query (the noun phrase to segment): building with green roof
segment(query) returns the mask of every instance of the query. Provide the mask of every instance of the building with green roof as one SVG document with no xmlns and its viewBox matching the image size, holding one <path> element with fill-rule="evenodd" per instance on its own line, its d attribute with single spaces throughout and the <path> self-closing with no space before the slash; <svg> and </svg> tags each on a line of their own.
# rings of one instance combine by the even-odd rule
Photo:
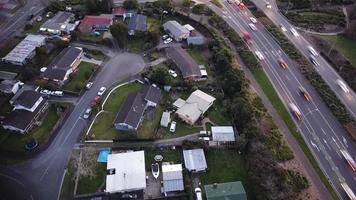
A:
<svg viewBox="0 0 356 200">
<path fill-rule="evenodd" d="M 220 183 L 218 184 L 216 183 L 204 186 L 206 194 L 207 200 L 247 200 L 247 196 L 243 186 L 241 182 L 237 181 L 235 182 Z"/>
</svg>

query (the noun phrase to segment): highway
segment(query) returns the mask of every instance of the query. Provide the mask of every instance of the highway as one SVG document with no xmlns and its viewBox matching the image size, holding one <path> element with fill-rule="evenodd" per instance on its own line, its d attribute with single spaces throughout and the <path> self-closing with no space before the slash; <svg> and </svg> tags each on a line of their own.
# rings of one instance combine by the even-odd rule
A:
<svg viewBox="0 0 356 200">
<path fill-rule="evenodd" d="M 322 169 L 337 192 L 340 198 L 348 199 L 340 184 L 341 182 L 345 182 L 352 188 L 356 188 L 356 176 L 340 153 L 340 149 L 346 149 L 352 155 L 356 155 L 356 144 L 352 143 L 344 129 L 320 98 L 314 88 L 310 85 L 308 81 L 300 72 L 296 63 L 287 56 L 275 40 L 263 26 L 261 23 L 256 23 L 256 31 L 251 30 L 249 26 L 251 14 L 247 9 L 240 11 L 236 4 L 230 4 L 223 0 L 223 9 L 220 9 L 215 6 L 208 6 L 215 12 L 224 18 L 227 23 L 240 35 L 245 31 L 250 33 L 252 44 L 248 46 L 252 52 L 259 51 L 262 53 L 265 59 L 260 62 L 264 70 L 284 104 L 288 108 L 289 103 L 294 103 L 303 115 L 303 119 L 299 121 L 290 111 L 299 132 L 302 136 Z M 300 85 L 308 91 L 312 98 L 311 102 L 306 101 L 301 95 L 299 90 Z M 286 70 L 279 66 L 278 59 L 282 58 L 290 67 Z"/>
<path fill-rule="evenodd" d="M 318 62 L 320 66 L 316 67 L 317 72 L 321 75 L 324 80 L 328 85 L 334 92 L 345 106 L 350 113 L 355 120 L 356 118 L 356 95 L 354 91 L 349 87 L 350 92 L 346 93 L 342 90 L 340 88 L 336 83 L 336 79 L 342 79 L 329 63 L 320 55 L 315 58 L 317 62 Z M 297 30 L 297 28 L 295 27 L 280 13 L 274 0 L 270 1 L 272 8 L 270 9 L 266 8 L 266 0 L 252 0 L 256 5 L 260 9 L 264 12 L 273 23 L 277 26 L 283 25 L 287 30 L 287 32 L 284 32 L 285 35 L 308 60 L 310 60 L 310 53 L 308 50 L 308 46 L 312 46 L 301 34 L 297 37 L 293 36 L 290 31 L 290 28 L 293 27 Z"/>
</svg>

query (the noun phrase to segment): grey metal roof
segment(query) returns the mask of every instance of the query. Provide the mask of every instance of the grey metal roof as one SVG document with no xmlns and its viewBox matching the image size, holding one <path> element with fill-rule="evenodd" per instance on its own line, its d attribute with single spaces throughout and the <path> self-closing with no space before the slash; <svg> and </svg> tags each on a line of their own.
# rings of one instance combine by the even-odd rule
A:
<svg viewBox="0 0 356 200">
<path fill-rule="evenodd" d="M 23 106 L 24 107 L 28 108 L 32 108 L 33 106 L 38 100 L 41 96 L 41 94 L 37 92 L 29 90 L 25 90 L 27 91 L 23 91 L 20 95 L 16 100 L 14 103 L 14 104 Z"/>
<path fill-rule="evenodd" d="M 213 141 L 225 142 L 234 141 L 235 141 L 235 136 L 234 131 L 232 126 L 215 126 L 211 127 L 212 136 Z"/>
<path fill-rule="evenodd" d="M 163 112 L 160 123 L 161 126 L 168 127 L 168 125 L 170 121 L 170 112 L 166 112 L 168 111 L 164 112 Z"/>
<path fill-rule="evenodd" d="M 193 59 L 184 49 L 179 46 L 172 46 L 168 48 L 166 48 L 166 50 L 167 56 L 175 63 L 180 70 L 183 76 L 183 78 L 198 76 L 201 76 L 201 72 L 199 66 Z"/>
<path fill-rule="evenodd" d="M 202 171 L 206 170 L 207 166 L 207 161 L 206 163 L 205 155 L 203 149 L 192 149 L 190 150 L 183 150 L 183 154 L 184 158 L 185 166 L 189 171 Z"/>
<path fill-rule="evenodd" d="M 160 101 L 162 97 L 161 90 L 157 87 L 155 87 L 151 85 L 144 85 L 141 91 L 142 94 L 144 99 L 158 104 Z"/>
<path fill-rule="evenodd" d="M 67 47 L 57 56 L 49 66 L 51 68 L 58 68 L 69 69 L 75 60 L 81 55 L 82 51 L 82 49 L 75 47 Z"/>
<path fill-rule="evenodd" d="M 137 14 L 130 18 L 128 26 L 128 30 L 131 31 L 129 30 L 143 31 L 147 31 L 147 16 L 139 14 Z"/>
<path fill-rule="evenodd" d="M 184 190 L 184 186 L 182 170 L 182 166 L 181 164 L 177 164 L 169 165 L 171 164 L 167 165 L 162 165 L 162 169 L 163 185 L 163 192 L 182 191 Z"/>
<path fill-rule="evenodd" d="M 127 97 L 120 110 L 116 118 L 115 123 L 124 123 L 129 125 L 135 128 L 137 128 L 140 122 L 140 120 L 143 115 L 145 108 L 146 104 L 143 99 L 141 93 L 130 93 Z"/>
<path fill-rule="evenodd" d="M 167 21 L 167 22 L 163 24 L 164 30 L 168 31 L 175 37 L 180 37 L 180 36 L 185 34 L 189 34 L 189 30 L 188 30 L 183 26 L 176 21 L 172 20 L 171 21 Z"/>
<path fill-rule="evenodd" d="M 18 82 L 20 81 L 16 80 L 3 80 L 0 84 L 0 92 L 6 93 L 9 94 L 7 93 L 12 93 L 12 89 L 14 85 Z"/>
<path fill-rule="evenodd" d="M 69 22 L 72 17 L 73 19 L 74 15 L 75 14 L 68 12 L 60 11 L 52 18 L 47 20 L 41 27 L 42 28 L 47 29 L 62 30 L 62 26 Z"/>
</svg>

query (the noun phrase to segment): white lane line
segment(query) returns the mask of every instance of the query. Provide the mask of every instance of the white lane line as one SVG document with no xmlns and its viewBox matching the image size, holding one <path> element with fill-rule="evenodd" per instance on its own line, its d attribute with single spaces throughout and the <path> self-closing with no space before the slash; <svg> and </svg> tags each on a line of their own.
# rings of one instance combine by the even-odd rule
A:
<svg viewBox="0 0 356 200">
<path fill-rule="evenodd" d="M 285 76 L 288 81 L 290 81 L 290 79 L 288 75 L 286 74 Z"/>
<path fill-rule="evenodd" d="M 331 148 L 325 139 L 323 137 L 323 140 L 325 144 L 328 148 L 329 150 L 333 150 Z"/>
<path fill-rule="evenodd" d="M 348 148 L 348 146 L 346 138 L 342 136 L 343 141 L 346 147 Z"/>
<path fill-rule="evenodd" d="M 310 140 L 311 145 L 315 148 L 320 152 L 320 150 L 316 144 L 312 142 L 314 141 Z"/>
</svg>

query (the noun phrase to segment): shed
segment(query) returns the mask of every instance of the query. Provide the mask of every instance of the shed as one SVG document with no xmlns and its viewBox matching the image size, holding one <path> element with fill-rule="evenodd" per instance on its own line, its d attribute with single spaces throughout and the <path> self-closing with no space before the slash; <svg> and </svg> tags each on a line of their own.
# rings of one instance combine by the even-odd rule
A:
<svg viewBox="0 0 356 200">
<path fill-rule="evenodd" d="M 182 164 L 162 164 L 162 168 L 163 184 L 162 193 L 175 192 L 180 191 L 184 191 L 184 186 L 182 170 Z"/>
<path fill-rule="evenodd" d="M 234 131 L 232 126 L 213 126 L 212 128 L 211 126 L 212 137 L 213 141 L 220 142 L 234 142 L 235 140 L 235 136 Z"/>
<path fill-rule="evenodd" d="M 170 116 L 170 112 L 166 111 L 164 112 L 163 113 L 161 118 L 160 125 L 163 127 L 168 127 L 168 125 L 171 120 Z"/>
<path fill-rule="evenodd" d="M 207 163 L 205 157 L 204 150 L 202 149 L 192 149 L 190 150 L 183 150 L 183 154 L 184 158 L 185 168 L 189 170 L 187 171 L 194 172 L 201 172 L 206 170 L 207 168 Z"/>
<path fill-rule="evenodd" d="M 237 182 L 232 182 L 220 183 L 218 184 L 216 183 L 204 186 L 207 200 L 247 200 L 247 196 L 243 186 L 241 182 L 239 181 L 235 181 Z"/>
</svg>

